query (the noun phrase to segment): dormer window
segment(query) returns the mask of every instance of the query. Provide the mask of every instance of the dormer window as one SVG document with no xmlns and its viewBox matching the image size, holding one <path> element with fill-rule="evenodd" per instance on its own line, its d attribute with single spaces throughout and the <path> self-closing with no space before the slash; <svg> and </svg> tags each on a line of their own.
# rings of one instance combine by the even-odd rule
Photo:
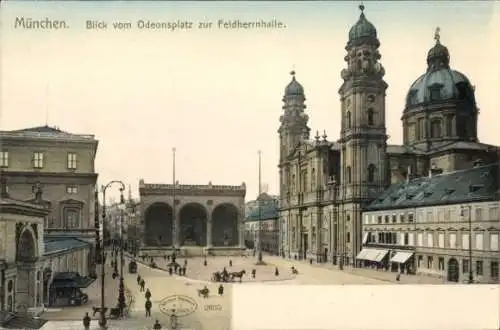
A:
<svg viewBox="0 0 500 330">
<path fill-rule="evenodd" d="M 443 86 L 439 84 L 435 84 L 429 87 L 430 102 L 431 101 L 437 101 L 441 99 L 441 90 Z"/>
<path fill-rule="evenodd" d="M 411 90 L 408 95 L 407 99 L 407 103 L 410 105 L 416 104 L 417 102 L 417 90 Z"/>
</svg>

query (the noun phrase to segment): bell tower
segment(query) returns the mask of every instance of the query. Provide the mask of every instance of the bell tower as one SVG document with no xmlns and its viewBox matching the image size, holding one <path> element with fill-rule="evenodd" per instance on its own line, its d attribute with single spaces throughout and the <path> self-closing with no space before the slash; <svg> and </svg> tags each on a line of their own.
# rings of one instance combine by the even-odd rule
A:
<svg viewBox="0 0 500 330">
<path fill-rule="evenodd" d="M 347 68 L 342 70 L 341 75 L 344 82 L 339 90 L 341 102 L 341 130 L 340 134 L 341 152 L 341 169 L 339 220 L 338 247 L 340 263 L 355 266 L 355 258 L 362 246 L 361 215 L 362 209 L 374 199 L 386 186 L 387 177 L 386 172 L 386 141 L 385 98 L 388 85 L 383 79 L 385 71 L 380 63 L 379 42 L 376 29 L 365 17 L 363 5 L 360 5 L 361 13 L 359 19 L 349 32 L 349 39 L 345 48 L 348 54 L 344 58 L 347 63 Z"/>
<path fill-rule="evenodd" d="M 283 99 L 283 108 L 284 113 L 280 116 L 280 126 L 278 130 L 280 143 L 280 159 L 279 163 L 280 181 L 280 194 L 282 199 L 286 199 L 290 192 L 285 190 L 289 188 L 293 179 L 292 170 L 288 162 L 288 157 L 301 140 L 305 140 L 309 139 L 310 129 L 307 125 L 309 117 L 305 112 L 306 107 L 304 89 L 300 83 L 296 80 L 295 71 L 291 71 L 292 81 L 286 86 Z"/>
</svg>

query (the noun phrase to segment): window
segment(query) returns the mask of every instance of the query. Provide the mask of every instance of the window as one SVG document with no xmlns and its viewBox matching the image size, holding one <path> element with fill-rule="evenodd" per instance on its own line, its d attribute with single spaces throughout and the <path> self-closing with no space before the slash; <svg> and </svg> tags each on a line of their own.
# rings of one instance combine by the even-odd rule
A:
<svg viewBox="0 0 500 330">
<path fill-rule="evenodd" d="M 64 218 L 65 228 L 77 228 L 79 227 L 78 210 L 73 208 L 65 208 L 64 211 Z"/>
<path fill-rule="evenodd" d="M 434 246 L 433 237 L 433 233 L 427 233 L 427 247 L 433 248 L 432 247 Z"/>
<path fill-rule="evenodd" d="M 380 224 L 382 223 L 382 216 L 378 216 L 377 219 L 377 223 Z"/>
<path fill-rule="evenodd" d="M 397 218 L 396 214 L 393 214 L 392 217 L 392 223 L 396 223 L 397 222 Z"/>
<path fill-rule="evenodd" d="M 429 269 L 433 269 L 433 258 L 432 256 L 428 256 L 427 259 L 427 268 Z"/>
<path fill-rule="evenodd" d="M 481 260 L 477 260 L 476 263 L 476 275 L 479 276 L 483 276 L 483 261 Z"/>
<path fill-rule="evenodd" d="M 368 119 L 368 125 L 373 126 L 374 124 L 374 110 L 371 108 L 370 107 L 367 111 Z"/>
<path fill-rule="evenodd" d="M 419 255 L 417 261 L 417 267 L 420 268 L 422 264 L 423 260 L 423 256 Z"/>
<path fill-rule="evenodd" d="M 484 220 L 483 217 L 483 212 L 482 208 L 476 208 L 475 213 L 475 221 L 480 221 Z"/>
<path fill-rule="evenodd" d="M 464 273 L 468 273 L 469 271 L 469 260 L 464 259 L 462 262 L 462 272 Z"/>
<path fill-rule="evenodd" d="M 433 215 L 433 213 L 432 212 L 428 212 L 427 215 L 427 222 L 432 222 L 430 223 L 434 222 Z"/>
<path fill-rule="evenodd" d="M 405 221 L 405 215 L 404 214 L 400 214 L 399 219 L 400 219 L 400 223 L 404 223 Z"/>
<path fill-rule="evenodd" d="M 76 153 L 73 153 L 71 152 L 67 154 L 67 168 L 70 169 L 76 169 L 77 167 L 77 157 Z"/>
<path fill-rule="evenodd" d="M 499 234 L 497 233 L 491 233 L 490 236 L 490 250 L 493 251 L 499 251 Z"/>
<path fill-rule="evenodd" d="M 0 167 L 5 168 L 9 166 L 9 155 L 8 151 L 0 151 Z"/>
<path fill-rule="evenodd" d="M 350 243 L 350 232 L 347 232 L 346 235 L 346 243 Z"/>
<path fill-rule="evenodd" d="M 491 261 L 490 266 L 490 277 L 493 279 L 497 280 L 499 276 L 499 265 L 498 261 Z"/>
<path fill-rule="evenodd" d="M 389 223 L 389 217 L 390 216 L 386 215 L 384 217 L 384 223 Z"/>
<path fill-rule="evenodd" d="M 441 120 L 437 119 L 435 119 L 431 121 L 431 138 L 440 138 L 442 135 Z"/>
<path fill-rule="evenodd" d="M 346 179 L 347 183 L 351 183 L 351 168 L 352 167 L 348 166 L 346 168 Z"/>
<path fill-rule="evenodd" d="M 479 233 L 475 235 L 475 250 L 483 250 L 483 233 Z"/>
<path fill-rule="evenodd" d="M 409 235 L 408 233 L 404 233 L 404 237 L 403 242 L 404 245 L 409 245 Z"/>
<path fill-rule="evenodd" d="M 435 101 L 440 100 L 441 97 L 440 92 L 440 86 L 431 86 L 429 89 L 430 95 L 430 99 L 431 101 Z"/>
<path fill-rule="evenodd" d="M 496 220 L 500 220 L 499 213 L 499 208 L 497 207 L 491 207 L 489 210 L 489 219 L 486 220 L 492 221 Z"/>
<path fill-rule="evenodd" d="M 76 194 L 77 192 L 77 186 L 71 185 L 69 186 L 67 186 L 66 189 L 67 193 L 70 194 Z"/>
<path fill-rule="evenodd" d="M 419 223 L 423 223 L 424 221 L 424 213 L 425 212 L 422 211 L 418 212 L 418 221 Z"/>
<path fill-rule="evenodd" d="M 346 116 L 346 128 L 349 129 L 351 128 L 351 115 L 350 111 L 347 111 Z"/>
<path fill-rule="evenodd" d="M 425 128 L 424 124 L 424 120 L 423 118 L 419 118 L 417 122 L 417 140 L 421 140 L 424 139 L 424 132 Z"/>
<path fill-rule="evenodd" d="M 416 136 L 416 127 L 414 123 L 413 123 L 408 126 L 408 140 L 411 142 L 415 140 Z"/>
<path fill-rule="evenodd" d="M 445 218 L 445 211 L 443 210 L 439 210 L 438 213 L 438 222 L 444 222 Z"/>
<path fill-rule="evenodd" d="M 315 191 L 316 185 L 316 173 L 314 167 L 311 172 L 311 191 Z"/>
<path fill-rule="evenodd" d="M 454 233 L 450 233 L 449 236 L 449 247 L 452 249 L 456 249 L 456 234 Z"/>
<path fill-rule="evenodd" d="M 375 174 L 376 168 L 374 164 L 369 164 L 368 169 L 368 182 L 374 182 L 375 180 Z"/>
<path fill-rule="evenodd" d="M 409 233 L 409 244 L 407 245 L 411 246 L 414 246 L 414 233 Z"/>
<path fill-rule="evenodd" d="M 444 248 L 444 233 L 439 233 L 438 236 L 438 244 L 439 248 Z"/>
<path fill-rule="evenodd" d="M 445 269 L 445 264 L 444 259 L 443 257 L 439 257 L 438 260 L 438 268 L 441 272 L 442 271 Z"/>
<path fill-rule="evenodd" d="M 422 247 L 423 245 L 423 233 L 418 233 L 417 236 L 417 246 Z"/>
<path fill-rule="evenodd" d="M 408 213 L 408 221 L 409 223 L 413 223 L 414 219 L 414 214 L 410 213 L 409 215 Z"/>
<path fill-rule="evenodd" d="M 462 249 L 467 250 L 465 249 L 469 249 L 469 234 L 462 234 Z"/>
<path fill-rule="evenodd" d="M 33 167 L 39 169 L 43 168 L 44 166 L 44 153 L 40 152 L 35 152 L 33 155 Z"/>
</svg>

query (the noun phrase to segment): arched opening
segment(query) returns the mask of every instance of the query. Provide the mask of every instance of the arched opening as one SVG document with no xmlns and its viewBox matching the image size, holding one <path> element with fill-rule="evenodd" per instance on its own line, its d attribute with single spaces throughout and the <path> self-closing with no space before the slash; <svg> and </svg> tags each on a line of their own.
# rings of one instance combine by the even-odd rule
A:
<svg viewBox="0 0 500 330">
<path fill-rule="evenodd" d="M 374 164 L 369 164 L 368 169 L 367 181 L 371 183 L 375 181 L 375 174 L 376 168 Z"/>
<path fill-rule="evenodd" d="M 349 111 L 347 111 L 346 116 L 346 128 L 349 129 L 351 128 L 351 112 Z"/>
<path fill-rule="evenodd" d="M 431 138 L 440 138 L 442 135 L 442 129 L 441 120 L 439 119 L 433 119 L 431 122 Z"/>
<path fill-rule="evenodd" d="M 160 203 L 155 203 L 148 207 L 145 213 L 145 243 L 149 246 L 172 246 L 173 210 L 171 206 L 165 203 L 159 202 Z"/>
<path fill-rule="evenodd" d="M 239 228 L 238 224 L 239 212 L 237 207 L 232 204 L 226 203 L 216 206 L 212 212 L 212 246 L 235 246 L 239 244 L 238 235 Z"/>
<path fill-rule="evenodd" d="M 179 237 L 181 245 L 191 245 L 206 246 L 206 232 L 207 214 L 206 210 L 203 205 L 196 203 L 189 203 L 182 207 L 179 214 L 181 231 L 180 232 L 180 237 Z"/>
<path fill-rule="evenodd" d="M 454 258 L 450 258 L 448 262 L 447 273 L 447 280 L 450 282 L 459 282 L 459 265 L 458 261 Z"/>
<path fill-rule="evenodd" d="M 36 241 L 31 231 L 26 229 L 22 231 L 22 232 L 19 238 L 16 251 L 17 261 L 34 262 L 37 257 L 36 246 Z"/>
<path fill-rule="evenodd" d="M 371 108 L 370 107 L 367 111 L 368 121 L 368 125 L 373 126 L 374 124 L 374 110 Z"/>
</svg>

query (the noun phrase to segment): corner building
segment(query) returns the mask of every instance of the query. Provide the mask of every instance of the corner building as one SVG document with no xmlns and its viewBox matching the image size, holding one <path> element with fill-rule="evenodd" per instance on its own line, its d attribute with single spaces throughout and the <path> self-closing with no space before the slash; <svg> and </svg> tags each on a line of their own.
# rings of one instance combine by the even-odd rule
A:
<svg viewBox="0 0 500 330">
<path fill-rule="evenodd" d="M 341 71 L 343 82 L 339 90 L 341 130 L 339 140 L 329 142 L 325 131 L 321 137 L 319 131 L 311 140 L 304 89 L 292 71 L 292 80 L 285 89 L 283 111 L 278 132 L 280 141 L 280 159 L 279 163 L 281 207 L 279 212 L 280 254 L 286 257 L 301 259 L 313 259 L 319 262 L 331 262 L 340 266 L 360 266 L 361 262 L 357 257 L 366 239 L 363 234 L 362 214 L 380 196 L 394 184 L 400 184 L 432 174 L 441 174 L 470 169 L 479 163 L 485 165 L 494 164 L 499 161 L 499 147 L 479 142 L 477 135 L 478 110 L 475 98 L 475 89 L 465 75 L 450 68 L 450 52 L 441 42 L 438 28 L 435 35 L 435 45 L 428 51 L 426 72 L 410 85 L 402 115 L 403 145 L 391 145 L 387 143 L 385 103 L 386 90 L 390 87 L 384 80 L 385 70 L 381 64 L 380 43 L 375 26 L 365 17 L 364 6 L 360 6 L 361 12 L 358 20 L 349 32 L 345 55 L 346 68 Z M 498 178 L 494 183 L 498 188 Z"/>
</svg>

